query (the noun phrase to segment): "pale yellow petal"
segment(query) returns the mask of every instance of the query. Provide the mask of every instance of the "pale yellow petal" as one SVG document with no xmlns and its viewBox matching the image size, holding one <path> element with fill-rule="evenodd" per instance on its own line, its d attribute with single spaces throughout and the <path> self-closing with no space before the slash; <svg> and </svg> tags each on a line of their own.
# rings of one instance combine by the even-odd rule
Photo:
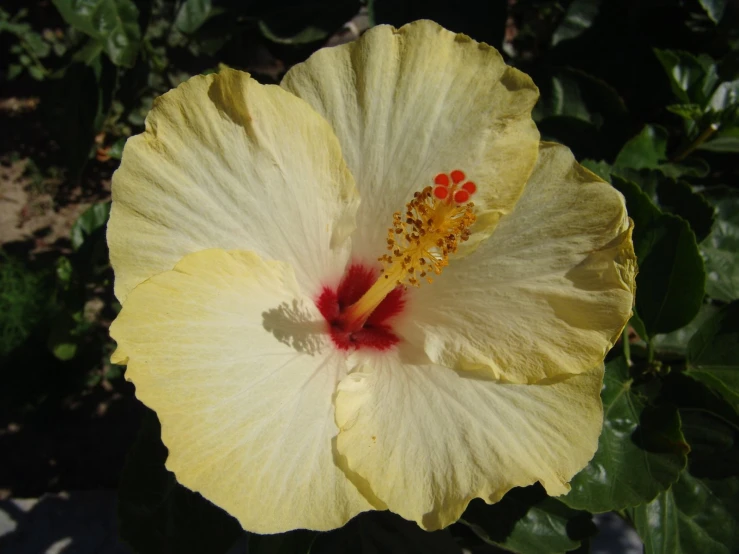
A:
<svg viewBox="0 0 739 554">
<path fill-rule="evenodd" d="M 135 384 L 137 397 L 156 412 L 162 425 L 162 439 L 169 452 L 166 465 L 183 485 L 199 493 L 237 518 L 245 529 L 260 533 L 275 533 L 297 528 L 325 530 L 335 528 L 371 506 L 333 462 L 332 441 L 337 434 L 332 399 L 337 383 L 346 374 L 345 361 L 327 344 L 323 322 L 312 301 L 302 296 L 291 269 L 284 263 L 263 261 L 253 253 L 208 250 L 185 256 L 174 269 L 155 276 L 131 291 L 110 332 L 119 345 L 119 360 L 129 363 L 125 376 Z"/>
<path fill-rule="evenodd" d="M 347 471 L 361 489 L 375 495 L 393 511 L 429 530 L 442 528 L 456 521 L 472 498 L 480 497 L 489 503 L 497 502 L 511 488 L 540 482 L 550 495 L 561 495 L 569 490 L 568 482 L 595 454 L 602 423 L 602 406 L 599 394 L 603 376 L 602 366 L 583 374 L 533 385 L 499 383 L 470 372 L 458 372 L 439 366 L 409 365 L 388 356 L 349 374 L 340 384 L 335 402 L 339 433 L 337 447 Z"/>
<path fill-rule="evenodd" d="M 216 75 L 196 76 L 156 100 L 147 120 L 145 132 L 128 140 L 112 186 L 113 201 L 108 236 L 117 297 L 122 303 L 132 288 L 153 275 L 171 269 L 185 254 L 209 248 L 241 249 L 254 251 L 267 259 L 277 259 L 291 263 L 303 290 L 316 294 L 323 280 L 335 280 L 344 268 L 350 246 L 346 238 L 352 230 L 358 199 L 352 178 L 342 158 L 339 143 L 327 123 L 308 104 L 276 86 L 262 86 L 242 72 L 226 70 Z"/>
<path fill-rule="evenodd" d="M 345 158 L 354 176 L 362 198 L 357 231 L 353 241 L 355 257 L 373 260 L 383 253 L 386 232 L 395 211 L 401 210 L 414 192 L 432 184 L 437 173 L 460 169 L 477 184 L 478 221 L 476 239 L 488 235 L 501 215 L 509 213 L 533 167 L 537 153 L 539 135 L 530 115 L 539 93 L 529 77 L 505 64 L 500 54 L 492 47 L 446 30 L 431 21 L 416 21 L 397 30 L 389 26 L 379 26 L 369 30 L 356 42 L 315 52 L 305 63 L 294 66 L 283 79 L 282 86 L 304 99 L 329 121 L 340 141 Z"/>
<path fill-rule="evenodd" d="M 563 374 L 579 374 L 600 363 L 619 335 L 632 311 L 636 265 L 631 236 L 631 226 L 622 196 L 608 184 L 577 164 L 568 149 L 560 145 L 543 144 L 536 168 L 512 214 L 503 218 L 491 238 L 469 257 L 452 261 L 433 285 L 424 286 L 409 299 L 409 315 L 399 332 L 412 344 L 422 344 L 430 359 L 447 367 L 488 370 L 496 378 L 512 382 L 533 382 Z"/>
</svg>

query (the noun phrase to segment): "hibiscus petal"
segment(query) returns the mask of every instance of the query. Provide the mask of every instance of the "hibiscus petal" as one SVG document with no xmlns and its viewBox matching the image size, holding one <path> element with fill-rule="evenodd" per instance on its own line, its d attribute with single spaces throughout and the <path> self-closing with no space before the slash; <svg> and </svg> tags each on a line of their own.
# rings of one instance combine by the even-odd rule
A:
<svg viewBox="0 0 739 554">
<path fill-rule="evenodd" d="M 339 527 L 356 514 L 372 508 L 334 463 L 331 442 L 338 432 L 331 400 L 340 379 L 346 374 L 346 363 L 327 343 L 323 322 L 313 302 L 301 295 L 292 270 L 284 263 L 263 261 L 253 253 L 208 250 L 185 256 L 173 270 L 159 274 L 132 290 L 110 332 L 119 344 L 115 362 L 129 364 L 125 376 L 135 384 L 137 397 L 156 412 L 162 425 L 162 440 L 170 452 L 166 464 L 182 484 L 199 493 L 237 518 L 245 529 L 261 533 L 275 533 L 297 528 L 324 530 Z"/>
<path fill-rule="evenodd" d="M 358 199 L 352 178 L 341 156 L 340 146 L 328 124 L 308 104 L 276 86 L 261 86 L 243 72 L 226 70 L 216 75 L 196 76 L 159 98 L 148 116 L 145 133 L 128 139 L 120 168 L 113 176 L 113 204 L 108 232 L 111 260 L 116 275 L 115 292 L 121 303 L 133 287 L 153 275 L 169 269 L 186 254 L 209 248 L 253 250 L 267 259 L 277 259 L 291 263 L 304 290 L 316 294 L 322 281 L 340 276 L 348 255 L 348 235 L 353 229 Z"/>
<path fill-rule="evenodd" d="M 453 260 L 432 285 L 424 286 L 408 299 L 408 314 L 398 332 L 413 344 L 422 344 L 432 362 L 459 369 L 488 369 L 495 378 L 517 383 L 532 382 L 566 373 L 582 373 L 600 363 L 622 330 L 632 311 L 636 265 L 631 236 L 631 226 L 622 196 L 608 184 L 577 164 L 569 150 L 561 145 L 543 144 L 537 165 L 512 214 L 503 218 L 492 236 L 472 255 L 460 260 Z"/>
<path fill-rule="evenodd" d="M 539 135 L 530 115 L 539 93 L 528 76 L 506 65 L 497 51 L 466 36 L 450 32 L 430 21 L 416 21 L 397 30 L 389 26 L 378 26 L 368 31 L 356 42 L 319 51 L 287 73 L 281 85 L 305 100 L 330 122 L 340 141 L 345 158 L 354 176 L 362 198 L 353 245 L 355 258 L 374 260 L 382 252 L 393 212 L 401 210 L 414 192 L 432 184 L 437 173 L 461 169 L 477 186 L 478 220 L 472 242 L 489 235 L 502 214 L 508 213 L 519 196 L 536 160 Z"/>
<path fill-rule="evenodd" d="M 564 495 L 569 489 L 568 481 L 591 459 L 596 450 L 602 423 L 602 406 L 599 395 L 603 376 L 602 366 L 583 374 L 534 385 L 500 383 L 470 372 L 458 372 L 441 366 L 404 364 L 398 358 L 384 357 L 351 373 L 340 383 L 335 401 L 338 426 L 337 450 L 344 458 L 342 462 L 359 487 L 370 490 L 393 511 L 429 530 L 443 528 L 458 519 L 471 499 L 479 497 L 490 503 L 496 502 L 511 488 L 540 481 L 550 495 Z"/>
</svg>

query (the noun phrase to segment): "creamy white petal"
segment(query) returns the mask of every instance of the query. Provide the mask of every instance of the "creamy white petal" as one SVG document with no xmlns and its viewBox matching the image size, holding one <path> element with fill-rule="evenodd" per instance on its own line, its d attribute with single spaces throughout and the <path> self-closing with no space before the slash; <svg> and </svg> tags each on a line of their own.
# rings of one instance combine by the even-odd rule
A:
<svg viewBox="0 0 739 554">
<path fill-rule="evenodd" d="M 561 495 L 569 490 L 568 482 L 595 454 L 602 423 L 602 406 L 599 394 L 603 376 L 602 366 L 583 374 L 532 385 L 501 383 L 471 372 L 459 372 L 439 366 L 405 364 L 399 358 L 385 357 L 352 371 L 340 384 L 335 402 L 339 433 L 337 447 L 349 474 L 366 494 L 374 494 L 393 511 L 429 530 L 443 528 L 458 519 L 471 499 L 478 497 L 490 503 L 496 502 L 511 488 L 541 482 L 550 495 Z"/>
<path fill-rule="evenodd" d="M 485 369 L 496 378 L 512 382 L 532 382 L 568 373 L 581 373 L 601 363 L 623 328 L 632 311 L 636 262 L 631 239 L 631 226 L 622 196 L 608 184 L 577 164 L 568 149 L 560 145 L 543 144 L 536 168 L 513 212 L 502 219 L 491 238 L 470 256 L 452 261 L 441 276 L 409 297 L 408 315 L 399 331 L 411 344 L 422 344 L 431 361 L 459 369 Z"/>
<path fill-rule="evenodd" d="M 507 66 L 494 48 L 446 30 L 431 21 L 416 21 L 397 30 L 389 26 L 376 26 L 353 43 L 317 51 L 305 63 L 294 66 L 283 79 L 282 86 L 304 99 L 329 121 L 339 139 L 346 160 L 362 197 L 357 230 L 353 241 L 355 258 L 373 260 L 383 252 L 386 232 L 392 221 L 392 213 L 401 210 L 414 192 L 432 184 L 437 173 L 461 169 L 477 186 L 478 221 L 476 239 L 489 235 L 500 216 L 508 213 L 519 196 L 536 159 L 539 135 L 530 115 L 539 93 L 529 76 Z"/>
<path fill-rule="evenodd" d="M 208 250 L 185 256 L 173 270 L 159 274 L 132 290 L 110 332 L 119 345 L 114 362 L 129 364 L 125 376 L 135 384 L 137 397 L 156 412 L 162 425 L 162 439 L 169 452 L 166 464 L 184 486 L 196 491 L 237 518 L 245 529 L 260 533 L 276 533 L 298 528 L 325 530 L 339 527 L 358 513 L 373 508 L 333 462 L 332 441 L 337 434 L 332 400 L 338 381 L 346 375 L 346 361 L 328 344 L 323 320 L 311 300 L 302 296 L 292 270 L 284 263 L 263 261 L 253 253 Z"/>
<path fill-rule="evenodd" d="M 108 232 L 111 260 L 116 275 L 115 292 L 122 303 L 135 285 L 160 272 L 171 269 L 183 255 L 209 248 L 251 250 L 268 259 L 284 260 L 293 266 L 302 288 L 311 295 L 317 293 L 323 280 L 337 278 L 346 262 L 358 199 L 351 175 L 344 163 L 337 140 L 328 124 L 306 103 L 276 86 L 261 86 L 244 72 L 225 70 L 216 75 L 196 76 L 156 100 L 147 120 L 145 133 L 128 139 L 120 168 L 113 176 L 113 203 Z"/>
</svg>

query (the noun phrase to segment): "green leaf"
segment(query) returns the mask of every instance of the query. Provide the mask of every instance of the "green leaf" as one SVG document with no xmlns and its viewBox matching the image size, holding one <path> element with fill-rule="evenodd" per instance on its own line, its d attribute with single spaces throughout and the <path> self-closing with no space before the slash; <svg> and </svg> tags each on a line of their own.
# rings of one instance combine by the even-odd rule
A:
<svg viewBox="0 0 739 554">
<path fill-rule="evenodd" d="M 597 161 L 589 159 L 586 159 L 581 162 L 581 165 L 595 174 L 602 179 L 609 182 L 611 181 L 611 165 L 604 161 Z"/>
<path fill-rule="evenodd" d="M 291 36 L 279 36 L 270 28 L 266 22 L 260 20 L 258 26 L 260 31 L 265 37 L 274 42 L 281 44 L 296 45 L 313 43 L 326 39 L 329 35 L 329 31 L 313 26 L 307 26 L 297 33 Z"/>
<path fill-rule="evenodd" d="M 180 31 L 187 34 L 192 34 L 200 28 L 210 16 L 212 11 L 212 4 L 211 0 L 185 0 L 178 12 L 175 20 L 175 24 Z"/>
<path fill-rule="evenodd" d="M 574 0 L 568 7 L 564 17 L 552 36 L 552 44 L 553 46 L 564 40 L 575 38 L 591 27 L 594 21 L 600 12 L 601 0 Z"/>
<path fill-rule="evenodd" d="M 580 547 L 582 540 L 597 533 L 589 513 L 572 509 L 556 499 L 548 497 L 540 485 L 530 487 L 513 489 L 497 504 L 489 505 L 478 499 L 472 501 L 459 522 L 467 526 L 487 544 L 503 547 L 507 550 L 521 554 L 550 554 L 567 552 Z"/>
<path fill-rule="evenodd" d="M 726 187 L 718 187 L 705 190 L 703 194 L 716 209 L 716 220 L 709 236 L 701 243 L 701 252 L 704 258 L 707 275 L 706 288 L 707 294 L 713 298 L 728 302 L 739 298 L 739 247 L 739 191 Z"/>
<path fill-rule="evenodd" d="M 679 480 L 671 489 L 660 494 L 654 501 L 634 509 L 631 517 L 644 543 L 646 554 L 693 554 L 700 553 L 723 554 L 734 554 L 739 547 L 739 523 L 736 518 L 739 513 L 739 478 L 732 478 L 712 481 L 696 479 L 686 469 L 681 475 Z"/>
<path fill-rule="evenodd" d="M 141 31 L 138 24 L 138 9 L 132 0 L 53 0 L 54 4 L 66 22 L 76 29 L 103 43 L 105 51 L 116 66 L 133 67 L 138 51 L 141 39 Z"/>
<path fill-rule="evenodd" d="M 654 125 L 645 125 L 641 132 L 624 145 L 614 161 L 614 172 L 621 175 L 624 169 L 635 170 L 657 170 L 669 177 L 676 178 L 682 175 L 705 176 L 709 168 L 703 160 L 688 160 L 678 163 L 668 163 L 667 149 L 668 133 L 664 128 Z"/>
<path fill-rule="evenodd" d="M 652 340 L 654 347 L 659 351 L 684 356 L 687 351 L 689 341 L 706 320 L 718 311 L 718 308 L 710 304 L 703 304 L 700 309 L 696 317 L 687 325 L 679 329 L 666 334 L 658 334 Z"/>
<path fill-rule="evenodd" d="M 707 108 L 715 112 L 721 112 L 736 106 L 739 101 L 739 80 L 721 83 L 716 89 L 710 99 Z"/>
<path fill-rule="evenodd" d="M 122 136 L 121 138 L 117 139 L 110 148 L 108 154 L 110 158 L 120 160 L 122 157 L 123 151 L 127 138 Z"/>
<path fill-rule="evenodd" d="M 633 507 L 653 499 L 678 479 L 680 472 L 685 466 L 689 449 L 680 429 L 680 419 L 676 410 L 669 406 L 648 407 L 645 400 L 633 388 L 633 381 L 629 375 L 629 369 L 623 356 L 607 363 L 603 390 L 601 394 L 604 406 L 604 425 L 596 454 L 587 467 L 571 480 L 571 492 L 559 499 L 572 508 L 587 510 L 596 513 Z"/>
<path fill-rule="evenodd" d="M 697 104 L 674 104 L 667 106 L 667 110 L 678 115 L 684 119 L 691 121 L 700 119 L 703 114 L 703 108 Z"/>
<path fill-rule="evenodd" d="M 697 314 L 703 302 L 705 282 L 705 272 L 694 233 L 686 221 L 674 215 L 662 213 L 636 184 L 614 176 L 613 185 L 625 196 L 628 212 L 635 224 L 633 237 L 639 268 L 637 279 L 636 309 L 650 337 L 660 333 L 667 333 L 687 325 Z"/>
<path fill-rule="evenodd" d="M 462 554 L 462 550 L 448 529 L 431 532 L 424 531 L 415 522 L 411 522 L 389 512 L 375 511 L 358 515 L 343 527 L 327 533 L 319 533 L 309 550 L 310 554 L 453 554 Z M 309 551 L 294 548 L 289 554 L 301 553 Z"/>
<path fill-rule="evenodd" d="M 122 538 L 137 554 L 159 554 L 163 553 L 192 554 L 224 554 L 243 534 L 242 528 L 234 518 L 196 493 L 178 484 L 173 474 L 165 469 L 164 464 L 168 452 L 160 440 L 161 428 L 154 412 L 146 409 L 139 434 L 129 452 L 119 483 L 118 496 L 118 511 L 119 531 Z"/>
<path fill-rule="evenodd" d="M 709 318 L 702 325 L 689 342 L 687 354 L 688 375 L 714 389 L 739 412 L 739 301 L 734 301 Z"/>
<path fill-rule="evenodd" d="M 660 206 L 663 210 L 677 215 L 688 221 L 699 242 L 705 239 L 711 231 L 714 219 L 714 209 L 701 193 L 695 191 L 687 181 L 662 179 L 657 186 L 657 194 Z"/>
<path fill-rule="evenodd" d="M 537 122 L 549 117 L 561 116 L 579 119 L 599 127 L 608 119 L 623 117 L 627 112 L 626 106 L 616 90 L 611 87 L 608 83 L 579 70 L 564 67 L 555 69 L 549 73 L 538 77 L 537 82 L 541 92 L 540 98 L 531 115 Z"/>
<path fill-rule="evenodd" d="M 75 250 L 79 250 L 86 238 L 105 225 L 108 220 L 111 206 L 111 202 L 101 202 L 93 205 L 80 215 L 73 225 L 70 234 L 70 238 L 72 245 Z"/>
<path fill-rule="evenodd" d="M 727 0 L 698 0 L 712 21 L 716 23 L 720 22 L 725 12 L 727 4 Z"/>
<path fill-rule="evenodd" d="M 701 144 L 698 149 L 707 151 L 720 152 L 739 152 L 739 127 L 735 127 L 719 131 L 714 137 L 714 138 Z"/>
<path fill-rule="evenodd" d="M 716 67 L 712 60 L 706 56 L 697 57 L 687 52 L 681 51 L 654 49 L 655 54 L 668 75 L 673 93 L 679 98 L 681 104 L 696 104 L 703 108 L 718 83 L 719 78 Z"/>
</svg>

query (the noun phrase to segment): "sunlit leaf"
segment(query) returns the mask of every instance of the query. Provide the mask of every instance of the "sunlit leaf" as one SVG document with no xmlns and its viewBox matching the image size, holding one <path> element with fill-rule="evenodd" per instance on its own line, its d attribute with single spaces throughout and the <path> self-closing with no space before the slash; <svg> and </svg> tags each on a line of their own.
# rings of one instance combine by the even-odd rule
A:
<svg viewBox="0 0 739 554">
<path fill-rule="evenodd" d="M 133 67 L 138 52 L 141 39 L 141 32 L 138 22 L 139 11 L 133 0 L 53 0 L 54 4 L 66 22 L 78 30 L 103 43 L 105 51 L 113 62 L 117 65 L 128 67 Z"/>
<path fill-rule="evenodd" d="M 87 237 L 102 227 L 107 223 L 111 206 L 110 202 L 96 203 L 79 216 L 72 227 L 70 234 L 70 238 L 73 247 L 76 251 L 81 247 Z"/>
<path fill-rule="evenodd" d="M 686 455 L 689 449 L 680 429 L 680 419 L 676 410 L 671 406 L 648 407 L 645 400 L 634 390 L 628 367 L 624 358 L 620 357 L 606 364 L 605 383 L 601 394 L 604 407 L 604 425 L 597 451 L 593 459 L 571 482 L 572 491 L 559 499 L 571 507 L 596 513 L 632 507 L 650 501 L 676 481 L 687 460 Z"/>
<path fill-rule="evenodd" d="M 698 0 L 712 21 L 716 22 L 716 23 L 720 22 L 725 12 L 727 5 L 727 0 Z"/>
</svg>

